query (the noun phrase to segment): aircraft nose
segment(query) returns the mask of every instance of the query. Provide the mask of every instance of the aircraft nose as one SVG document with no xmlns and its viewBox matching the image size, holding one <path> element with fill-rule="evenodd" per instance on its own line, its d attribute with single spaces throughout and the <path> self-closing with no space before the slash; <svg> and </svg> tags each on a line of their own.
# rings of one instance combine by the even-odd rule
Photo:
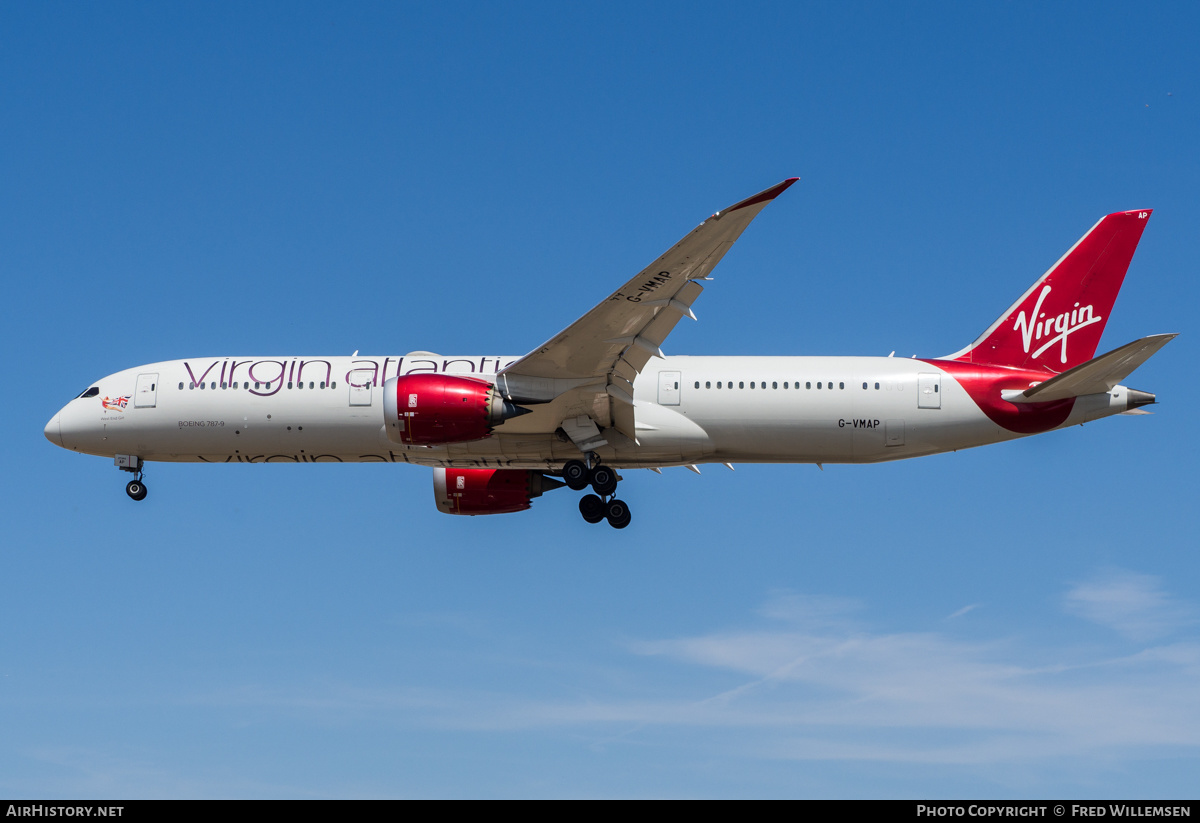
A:
<svg viewBox="0 0 1200 823">
<path fill-rule="evenodd" d="M 44 429 L 44 433 L 47 439 L 52 443 L 60 447 L 64 447 L 61 434 L 61 411 L 54 415 L 46 425 Z"/>
</svg>

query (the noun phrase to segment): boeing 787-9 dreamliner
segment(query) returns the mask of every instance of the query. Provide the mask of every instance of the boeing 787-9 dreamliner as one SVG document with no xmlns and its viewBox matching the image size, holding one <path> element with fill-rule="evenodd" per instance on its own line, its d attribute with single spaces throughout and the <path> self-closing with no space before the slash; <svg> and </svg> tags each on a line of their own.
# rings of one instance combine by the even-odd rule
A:
<svg viewBox="0 0 1200 823">
<path fill-rule="evenodd" d="M 110 458 L 134 476 L 125 489 L 134 501 L 147 496 L 142 474 L 147 461 L 244 463 L 395 462 L 431 467 L 437 507 L 448 514 L 474 515 L 519 512 L 546 491 L 564 486 L 584 492 L 578 506 L 585 521 L 625 528 L 631 521 L 629 506 L 617 497 L 619 470 L 719 463 L 870 463 L 934 454 L 1023 437 L 1121 413 L 1138 413 L 1156 397 L 1119 383 L 1176 335 L 1150 335 L 1095 358 L 1097 345 L 1151 211 L 1122 211 L 1103 217 L 972 344 L 938 358 L 665 356 L 659 348 L 681 318 L 688 317 L 714 268 L 758 213 L 796 181 L 791 178 L 715 214 L 579 319 L 522 357 L 442 356 L 420 350 L 399 356 L 217 356 L 151 363 L 103 377 L 62 408 L 45 426 L 45 437 L 67 450 Z"/>
</svg>

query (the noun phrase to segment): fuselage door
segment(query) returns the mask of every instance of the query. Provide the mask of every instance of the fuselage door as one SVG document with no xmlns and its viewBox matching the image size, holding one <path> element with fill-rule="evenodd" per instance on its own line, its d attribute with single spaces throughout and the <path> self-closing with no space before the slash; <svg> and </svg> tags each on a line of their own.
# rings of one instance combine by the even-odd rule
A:
<svg viewBox="0 0 1200 823">
<path fill-rule="evenodd" d="M 680 405 L 680 388 L 681 372 L 675 371 L 661 371 L 659 375 L 658 404 L 665 406 L 675 406 Z"/>
<path fill-rule="evenodd" d="M 156 408 L 156 397 L 158 373 L 138 375 L 135 387 L 135 408 Z"/>
<path fill-rule="evenodd" d="M 369 378 L 363 377 L 357 378 L 365 380 L 365 385 L 357 385 L 353 382 L 355 375 L 351 373 L 349 382 L 349 406 L 356 407 L 371 406 L 372 402 L 372 386 Z"/>
<path fill-rule="evenodd" d="M 918 377 L 918 408 L 941 409 L 940 390 L 940 375 L 921 373 Z"/>
</svg>

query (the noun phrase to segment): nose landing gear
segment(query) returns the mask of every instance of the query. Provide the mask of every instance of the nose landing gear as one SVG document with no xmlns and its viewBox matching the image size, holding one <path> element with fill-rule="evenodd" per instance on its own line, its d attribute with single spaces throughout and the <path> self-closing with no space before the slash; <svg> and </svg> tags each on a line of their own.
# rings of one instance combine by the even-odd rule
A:
<svg viewBox="0 0 1200 823">
<path fill-rule="evenodd" d="M 617 473 L 611 468 L 601 465 L 589 466 L 580 460 L 570 460 L 563 467 L 563 478 L 569 488 L 578 491 L 585 489 L 590 485 L 595 493 L 586 495 L 580 499 L 579 505 L 580 513 L 585 521 L 594 524 L 606 519 L 613 528 L 622 529 L 631 523 L 631 514 L 628 505 L 615 497 L 618 481 Z"/>
<path fill-rule="evenodd" d="M 117 455 L 114 461 L 115 465 L 123 471 L 134 473 L 134 479 L 127 483 L 126 492 L 130 498 L 136 501 L 142 501 L 147 496 L 147 488 L 143 480 L 142 462 L 139 457 L 131 455 Z"/>
<path fill-rule="evenodd" d="M 147 488 L 144 483 L 140 480 L 140 471 L 139 478 L 129 482 L 126 487 L 126 492 L 134 501 L 141 501 L 147 496 Z"/>
</svg>

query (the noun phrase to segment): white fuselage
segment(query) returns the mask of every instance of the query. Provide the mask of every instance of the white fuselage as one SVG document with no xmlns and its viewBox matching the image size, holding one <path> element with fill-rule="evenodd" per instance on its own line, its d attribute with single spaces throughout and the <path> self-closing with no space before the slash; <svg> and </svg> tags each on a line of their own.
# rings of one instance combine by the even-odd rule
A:
<svg viewBox="0 0 1200 823">
<path fill-rule="evenodd" d="M 488 378 L 517 358 L 416 355 L 400 357 L 203 358 L 155 363 L 113 374 L 92 385 L 99 393 L 71 401 L 46 426 L 47 437 L 65 448 L 94 455 L 134 455 L 145 461 L 249 462 L 408 462 L 427 466 L 555 469 L 581 453 L 557 428 L 565 416 L 593 411 L 561 408 L 554 403 L 531 406 L 532 413 L 506 421 L 487 439 L 437 446 L 402 445 L 388 438 L 384 424 L 382 393 L 386 378 L 413 373 L 438 373 Z M 599 422 L 608 444 L 595 449 L 601 460 L 615 467 L 651 467 L 711 462 L 812 463 L 870 463 L 966 448 L 1023 436 L 992 421 L 962 384 L 934 361 L 870 357 L 732 357 L 676 356 L 652 360 L 635 382 L 636 442 Z M 1066 417 L 1048 428 L 1062 428 L 1126 410 L 1126 390 L 1119 386 L 1110 392 L 1077 398 Z"/>
</svg>

